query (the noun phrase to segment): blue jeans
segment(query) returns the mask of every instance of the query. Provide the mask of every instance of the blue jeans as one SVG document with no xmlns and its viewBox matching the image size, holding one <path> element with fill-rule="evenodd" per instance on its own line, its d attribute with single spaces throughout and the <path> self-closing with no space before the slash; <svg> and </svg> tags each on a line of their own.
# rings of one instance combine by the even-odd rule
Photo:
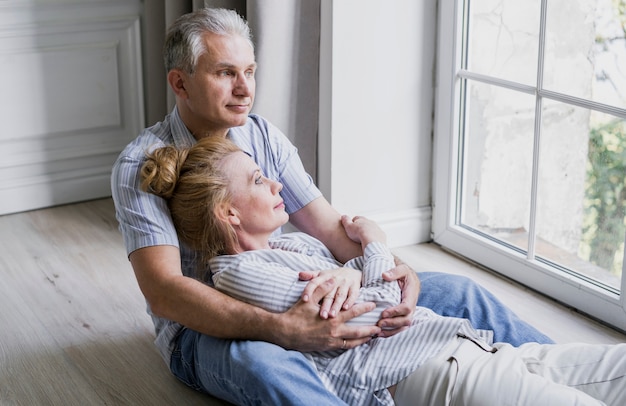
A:
<svg viewBox="0 0 626 406">
<path fill-rule="evenodd" d="M 521 319 L 503 304 L 491 293 L 467 277 L 436 272 L 422 272 L 418 274 L 421 284 L 421 291 L 418 301 L 418 305 L 429 308 L 438 314 L 445 316 L 464 318 L 469 319 L 474 327 L 478 329 L 492 330 L 494 334 L 494 342 L 501 342 L 508 343 L 516 347 L 528 342 L 535 342 L 543 344 L 551 344 L 555 342 Z"/>
<path fill-rule="evenodd" d="M 312 364 L 299 352 L 286 350 L 274 344 L 257 341 L 230 341 L 207 336 L 185 328 L 179 336 L 171 360 L 170 369 L 175 376 L 192 388 L 207 393 L 236 405 L 296 405 L 305 404 L 325 406 L 346 405 L 343 401 L 330 392 L 325 388 Z"/>
<path fill-rule="evenodd" d="M 179 337 L 171 361 L 171 369 L 174 375 L 191 387 L 238 405 L 294 405 L 298 404 L 325 405 L 344 405 L 345 403 L 326 390 L 311 363 L 299 352 L 286 350 L 269 343 L 253 341 L 230 341 L 210 337 L 185 329 Z M 422 287 L 418 303 L 444 316 L 468 318 L 476 328 L 493 330 L 495 342 L 506 342 L 516 346 L 526 342 L 553 343 L 550 339 L 519 318 L 490 293 L 466 277 L 441 273 L 427 272 L 419 274 Z"/>
</svg>

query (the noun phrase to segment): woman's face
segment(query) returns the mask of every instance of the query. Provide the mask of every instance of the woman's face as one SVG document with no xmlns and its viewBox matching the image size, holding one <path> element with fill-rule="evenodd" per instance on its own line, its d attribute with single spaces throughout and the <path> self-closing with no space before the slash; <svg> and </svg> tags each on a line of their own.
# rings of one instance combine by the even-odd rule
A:
<svg viewBox="0 0 626 406">
<path fill-rule="evenodd" d="M 231 210 L 237 218 L 235 225 L 239 226 L 240 230 L 250 236 L 256 236 L 260 235 L 267 236 L 289 221 L 289 217 L 285 210 L 283 200 L 279 193 L 282 189 L 282 184 L 265 177 L 256 163 L 244 152 L 236 152 L 227 156 L 222 163 L 222 169 L 230 179 L 229 187 L 232 197 Z"/>
</svg>

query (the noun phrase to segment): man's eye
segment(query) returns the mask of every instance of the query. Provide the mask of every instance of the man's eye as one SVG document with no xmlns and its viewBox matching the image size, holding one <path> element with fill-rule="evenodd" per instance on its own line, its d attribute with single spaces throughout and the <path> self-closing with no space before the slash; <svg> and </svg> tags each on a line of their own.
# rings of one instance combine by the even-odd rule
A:
<svg viewBox="0 0 626 406">
<path fill-rule="evenodd" d="M 250 78 L 254 77 L 255 72 L 253 71 L 246 71 L 245 76 L 246 74 L 246 77 Z"/>
<path fill-rule="evenodd" d="M 263 183 L 262 178 L 262 176 L 260 176 L 255 179 L 255 184 L 261 184 Z"/>
</svg>

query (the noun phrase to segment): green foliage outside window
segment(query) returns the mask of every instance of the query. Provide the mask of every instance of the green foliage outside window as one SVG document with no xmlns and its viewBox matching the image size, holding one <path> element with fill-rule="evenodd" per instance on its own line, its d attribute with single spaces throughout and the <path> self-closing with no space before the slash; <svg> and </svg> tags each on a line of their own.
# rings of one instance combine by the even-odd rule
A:
<svg viewBox="0 0 626 406">
<path fill-rule="evenodd" d="M 617 119 L 590 130 L 589 149 L 587 168 L 587 180 L 584 204 L 583 234 L 580 251 L 588 261 L 616 274 L 620 274 L 623 260 L 626 212 L 626 126 L 624 121 Z M 622 34 L 614 37 L 597 36 L 595 40 L 605 51 L 607 45 L 615 41 L 623 42 L 626 35 L 626 0 L 612 0 L 614 16 L 619 22 Z"/>
<path fill-rule="evenodd" d="M 607 124 L 591 130 L 589 144 L 589 159 L 587 165 L 587 180 L 584 206 L 583 237 L 581 251 L 588 252 L 588 261 L 617 274 L 621 272 L 622 257 L 624 246 L 626 207 L 626 127 L 624 121 L 616 120 Z"/>
</svg>

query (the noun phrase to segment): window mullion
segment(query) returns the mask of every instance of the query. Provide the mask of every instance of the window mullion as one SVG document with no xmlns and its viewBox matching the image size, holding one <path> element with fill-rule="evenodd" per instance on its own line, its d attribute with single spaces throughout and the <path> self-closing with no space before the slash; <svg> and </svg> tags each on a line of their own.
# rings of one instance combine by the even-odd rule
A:
<svg viewBox="0 0 626 406">
<path fill-rule="evenodd" d="M 532 179 L 531 184 L 530 211 L 528 239 L 528 247 L 527 258 L 534 261 L 535 255 L 536 228 L 539 163 L 542 114 L 542 110 L 543 100 L 540 93 L 543 87 L 545 48 L 547 9 L 547 0 L 542 0 L 541 7 L 538 54 L 537 77 L 537 86 L 535 112 L 533 149 Z"/>
</svg>

